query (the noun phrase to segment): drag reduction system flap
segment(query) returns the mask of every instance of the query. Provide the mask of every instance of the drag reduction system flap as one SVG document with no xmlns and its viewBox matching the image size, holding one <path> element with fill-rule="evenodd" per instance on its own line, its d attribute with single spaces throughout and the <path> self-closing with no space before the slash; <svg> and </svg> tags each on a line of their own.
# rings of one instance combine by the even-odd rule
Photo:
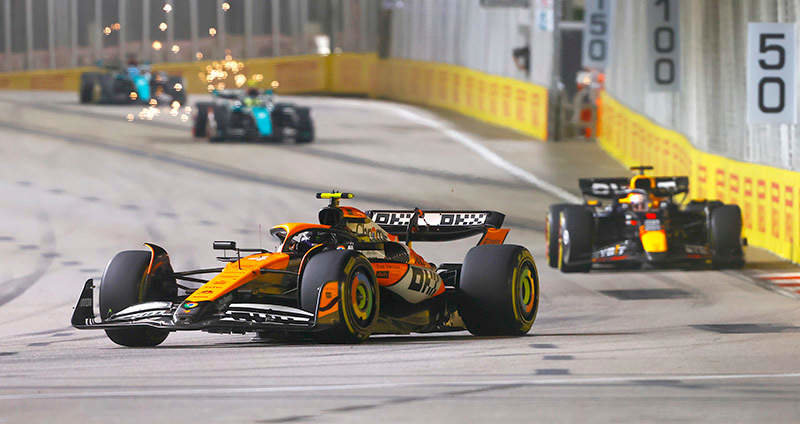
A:
<svg viewBox="0 0 800 424">
<path fill-rule="evenodd" d="M 599 198 L 611 199 L 620 197 L 628 193 L 630 189 L 630 179 L 625 177 L 618 177 L 614 178 L 583 178 L 579 179 L 579 186 L 583 195 Z M 689 192 L 689 179 L 685 176 L 676 176 L 674 177 L 651 177 L 654 183 L 654 187 L 647 188 L 641 187 L 658 197 L 667 197 Z"/>
<path fill-rule="evenodd" d="M 370 219 L 377 224 L 387 232 L 398 237 L 402 241 L 450 241 L 484 233 L 490 228 L 499 229 L 503 223 L 505 215 L 495 211 L 463 211 L 443 210 L 423 211 L 417 210 L 374 210 L 366 212 Z"/>
</svg>

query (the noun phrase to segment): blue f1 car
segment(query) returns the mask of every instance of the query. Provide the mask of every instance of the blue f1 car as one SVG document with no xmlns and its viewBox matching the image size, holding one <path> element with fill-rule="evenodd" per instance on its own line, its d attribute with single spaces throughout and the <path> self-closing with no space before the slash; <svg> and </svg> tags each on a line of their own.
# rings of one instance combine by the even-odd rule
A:
<svg viewBox="0 0 800 424">
<path fill-rule="evenodd" d="M 210 102 L 200 102 L 196 104 L 193 128 L 193 135 L 198 138 L 207 137 L 212 141 L 238 140 L 243 141 L 281 141 L 288 138 L 298 143 L 311 143 L 314 138 L 314 127 L 309 108 L 289 103 L 276 103 L 271 89 L 263 93 L 254 88 L 246 90 L 226 90 L 213 92 L 214 99 Z"/>
<path fill-rule="evenodd" d="M 151 100 L 155 99 L 158 103 L 171 105 L 175 100 L 182 105 L 186 104 L 186 94 L 182 77 L 169 75 L 163 72 L 152 72 L 148 66 L 131 66 L 124 70 L 111 67 L 102 72 L 86 72 L 82 74 L 79 90 L 79 98 L 81 103 L 115 104 L 131 104 L 135 103 L 152 104 Z"/>
</svg>

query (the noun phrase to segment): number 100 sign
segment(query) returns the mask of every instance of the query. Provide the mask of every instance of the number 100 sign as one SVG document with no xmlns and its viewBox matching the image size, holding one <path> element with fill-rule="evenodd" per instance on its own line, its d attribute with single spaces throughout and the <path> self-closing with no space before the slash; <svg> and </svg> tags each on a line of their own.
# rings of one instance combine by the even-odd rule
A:
<svg viewBox="0 0 800 424">
<path fill-rule="evenodd" d="M 749 124 L 780 123 L 797 124 L 796 101 L 796 62 L 795 58 L 796 32 L 794 23 L 748 23 L 747 76 L 747 120 Z"/>
</svg>

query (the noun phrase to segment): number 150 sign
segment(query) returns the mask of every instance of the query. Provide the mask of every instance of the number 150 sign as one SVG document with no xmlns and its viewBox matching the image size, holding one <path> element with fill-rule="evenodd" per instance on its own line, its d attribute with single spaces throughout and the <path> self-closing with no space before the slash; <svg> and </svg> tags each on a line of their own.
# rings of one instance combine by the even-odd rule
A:
<svg viewBox="0 0 800 424">
<path fill-rule="evenodd" d="M 796 103 L 795 58 L 796 32 L 794 23 L 748 23 L 747 91 L 747 120 L 749 124 L 776 123 L 797 123 Z"/>
</svg>

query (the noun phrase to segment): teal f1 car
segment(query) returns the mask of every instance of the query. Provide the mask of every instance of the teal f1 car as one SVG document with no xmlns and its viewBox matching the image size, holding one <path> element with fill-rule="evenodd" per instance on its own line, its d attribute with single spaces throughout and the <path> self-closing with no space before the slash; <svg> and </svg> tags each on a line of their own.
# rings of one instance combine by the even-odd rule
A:
<svg viewBox="0 0 800 424">
<path fill-rule="evenodd" d="M 110 67 L 101 72 L 86 72 L 81 74 L 81 80 L 79 88 L 79 99 L 81 103 L 114 104 L 152 104 L 153 99 L 160 104 L 172 105 L 176 100 L 181 106 L 186 104 L 186 94 L 184 80 L 179 76 L 169 75 L 163 72 L 152 72 L 148 66 L 131 66 L 126 69 L 122 69 Z"/>
<path fill-rule="evenodd" d="M 229 140 L 248 141 L 281 141 L 292 138 L 296 143 L 311 143 L 314 138 L 314 127 L 309 108 L 296 105 L 291 103 L 275 102 L 272 90 L 261 92 L 254 88 L 246 90 L 226 90 L 213 92 L 214 99 L 209 102 L 200 102 L 196 103 L 193 127 L 193 136 L 199 138 L 208 138 L 212 141 L 225 141 Z"/>
</svg>

